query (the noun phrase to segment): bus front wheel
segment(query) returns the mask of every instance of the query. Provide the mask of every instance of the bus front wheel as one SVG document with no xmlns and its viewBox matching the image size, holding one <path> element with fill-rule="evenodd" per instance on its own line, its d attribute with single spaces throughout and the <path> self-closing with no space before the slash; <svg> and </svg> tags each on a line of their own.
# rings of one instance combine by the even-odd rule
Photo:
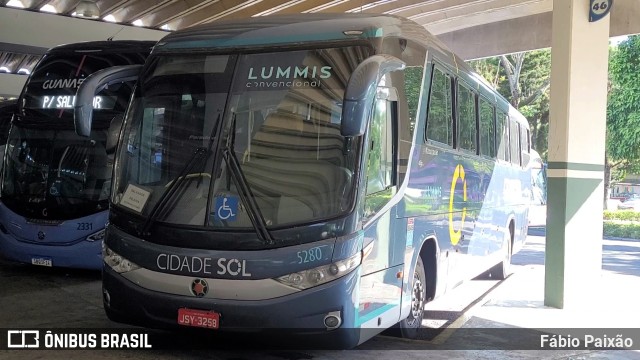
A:
<svg viewBox="0 0 640 360">
<path fill-rule="evenodd" d="M 404 319 L 399 322 L 400 333 L 403 338 L 415 339 L 418 335 L 418 330 L 421 326 L 424 315 L 424 307 L 426 299 L 426 279 L 424 266 L 421 258 L 418 256 L 412 279 L 411 302 L 411 310 L 407 318 Z"/>
</svg>

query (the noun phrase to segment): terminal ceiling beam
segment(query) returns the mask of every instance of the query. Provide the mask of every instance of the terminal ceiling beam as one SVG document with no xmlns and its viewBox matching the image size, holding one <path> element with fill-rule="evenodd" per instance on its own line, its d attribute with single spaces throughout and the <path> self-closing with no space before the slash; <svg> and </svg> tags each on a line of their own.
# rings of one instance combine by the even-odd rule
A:
<svg viewBox="0 0 640 360">
<path fill-rule="evenodd" d="M 396 14 L 414 19 L 440 38 L 465 59 L 477 58 L 547 47 L 551 46 L 551 20 L 552 0 L 349 0 L 284 0 L 278 1 L 256 0 L 157 0 L 97 0 L 102 16 L 112 14 L 119 21 L 130 22 L 140 18 L 145 26 L 158 27 L 168 24 L 171 30 L 220 19 L 233 19 L 268 14 L 289 14 L 303 11 L 312 12 L 337 12 L 341 11 Z M 149 34 L 157 31 L 162 36 L 163 32 L 148 29 L 21 10 L 4 7 L 0 9 L 0 23 L 14 31 L 0 34 L 0 43 L 42 48 L 34 52 L 41 53 L 45 49 L 58 43 L 80 41 L 90 38 L 106 38 L 120 31 L 118 38 L 136 37 L 134 32 Z M 640 32 L 640 22 L 634 20 L 640 18 L 640 1 L 630 0 L 618 0 L 613 8 L 611 16 L 611 36 Z M 53 4 L 66 13 L 72 12 L 78 0 L 33 0 L 26 5 L 39 6 L 44 3 Z M 56 41 L 47 40 L 51 36 L 58 37 Z M 35 53 L 25 49 L 20 53 Z M 47 31 L 33 31 L 33 29 L 47 29 Z M 151 36 L 144 35 L 145 40 Z"/>
<path fill-rule="evenodd" d="M 436 35 L 476 26 L 488 24 L 510 19 L 514 19 L 546 12 L 550 13 L 553 8 L 553 4 L 552 0 L 521 0 L 517 1 L 509 0 L 478 1 L 470 3 L 462 0 L 452 0 L 460 4 L 456 6 L 448 7 L 446 11 L 440 11 L 436 8 L 432 9 L 428 9 L 422 8 L 398 13 L 398 15 L 405 16 L 428 28 L 430 32 Z"/>
<path fill-rule="evenodd" d="M 47 49 L 62 44 L 84 41 L 105 40 L 112 36 L 114 40 L 122 39 L 143 40 L 158 40 L 168 34 L 163 31 L 82 19 L 29 11 L 7 8 L 2 7 L 0 11 L 0 23 L 3 29 L 11 29 L 11 31 L 0 31 L 0 53 L 29 55 L 24 59 L 30 59 L 34 56 L 41 56 Z M 0 73 L 0 96 L 5 97 L 18 95 L 27 77 L 23 75 Z M 12 71 L 17 71 L 19 64 L 12 64 Z"/>
<path fill-rule="evenodd" d="M 136 40 L 158 40 L 168 34 L 163 31 L 110 23 L 49 14 L 8 8 L 0 8 L 0 23 L 3 29 L 12 29 L 8 31 L 0 31 L 0 44 L 17 44 L 32 48 L 47 49 L 62 44 L 84 41 L 105 40 L 111 37 L 115 40 L 121 39 Z M 1 47 L 0 51 L 6 51 Z M 31 52 L 21 52 L 29 54 Z"/>
<path fill-rule="evenodd" d="M 552 19 L 552 12 L 547 12 L 539 14 L 491 23 L 450 32 L 437 34 L 439 38 L 449 46 L 460 56 L 465 59 L 473 59 L 551 47 Z M 640 18 L 640 1 L 632 0 L 615 1 L 610 14 L 610 25 L 609 36 L 613 37 L 640 33 L 640 22 L 636 20 Z"/>
<path fill-rule="evenodd" d="M 410 17 L 423 24 L 464 59 L 472 59 L 543 48 L 551 47 L 552 0 L 380 0 L 376 1 L 348 0 L 301 0 L 267 1 L 244 0 L 240 1 L 222 0 L 165 0 L 161 1 L 141 0 L 131 3 L 129 10 L 122 9 L 130 0 L 97 0 L 97 4 L 103 15 L 115 14 L 133 22 L 138 15 L 145 26 L 156 27 L 169 23 L 175 28 L 216 19 L 234 19 L 267 13 L 280 14 L 304 11 L 318 10 L 330 12 L 345 11 L 372 13 L 389 13 Z M 0 24 L 13 31 L 0 32 L 0 52 L 35 55 L 42 55 L 48 48 L 64 43 L 93 40 L 104 40 L 111 36 L 117 39 L 157 40 L 167 34 L 163 31 L 16 9 L 0 7 Z M 617 0 L 611 12 L 610 36 L 616 36 L 640 33 L 640 0 Z M 55 5 L 66 13 L 72 12 L 78 1 L 72 0 L 23 0 L 26 5 L 36 8 L 46 3 Z M 5 74 L 0 73 L 0 91 L 6 87 L 11 87 L 15 80 L 4 81 Z M 154 11 L 145 11 L 147 6 Z"/>
<path fill-rule="evenodd" d="M 207 0 L 187 0 L 181 1 L 173 2 L 167 6 L 143 17 L 142 20 L 145 25 L 152 27 L 159 27 L 165 24 L 174 23 L 176 22 L 182 17 L 197 11 L 201 11 L 211 1 Z"/>
</svg>

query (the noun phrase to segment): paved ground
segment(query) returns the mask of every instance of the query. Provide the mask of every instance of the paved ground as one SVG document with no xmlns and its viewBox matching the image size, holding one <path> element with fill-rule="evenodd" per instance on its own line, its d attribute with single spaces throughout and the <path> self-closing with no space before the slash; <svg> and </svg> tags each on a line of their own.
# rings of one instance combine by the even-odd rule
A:
<svg viewBox="0 0 640 360">
<path fill-rule="evenodd" d="M 640 353 L 636 351 L 548 350 L 496 350 L 509 348 L 522 349 L 518 341 L 530 344 L 539 337 L 539 333 L 530 328 L 570 327 L 581 328 L 607 327 L 616 328 L 640 326 L 640 312 L 636 311 L 640 285 L 640 241 L 604 240 L 602 281 L 594 282 L 594 293 L 601 294 L 595 303 L 598 307 L 585 311 L 570 311 L 547 308 L 543 304 L 544 264 L 544 231 L 532 229 L 526 247 L 513 258 L 513 275 L 504 282 L 490 281 L 473 281 L 463 285 L 447 296 L 429 304 L 426 310 L 428 331 L 422 341 L 410 341 L 384 335 L 378 336 L 354 350 L 344 351 L 216 351 L 214 347 L 206 350 L 189 350 L 188 346 L 179 350 L 158 350 L 40 351 L 19 350 L 0 352 L 1 359 L 174 359 L 200 359 L 205 358 L 231 360 L 260 359 L 279 359 L 294 360 L 398 358 L 405 359 L 538 359 L 640 359 Z M 0 329 L 19 327 L 41 327 L 45 328 L 68 327 L 112 328 L 121 326 L 110 322 L 103 314 L 100 296 L 100 278 L 99 273 L 21 266 L 0 262 Z M 169 341 L 178 341 L 196 346 L 201 339 L 184 336 L 162 334 Z"/>
</svg>

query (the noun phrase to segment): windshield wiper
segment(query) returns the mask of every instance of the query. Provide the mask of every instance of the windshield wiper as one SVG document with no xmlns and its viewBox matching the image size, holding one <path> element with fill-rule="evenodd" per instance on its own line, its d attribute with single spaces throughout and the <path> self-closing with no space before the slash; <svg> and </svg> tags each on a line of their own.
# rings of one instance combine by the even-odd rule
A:
<svg viewBox="0 0 640 360">
<path fill-rule="evenodd" d="M 240 164 L 235 154 L 234 147 L 234 141 L 231 134 L 235 134 L 235 114 L 234 114 L 230 128 L 222 154 L 223 158 L 238 189 L 239 195 L 248 208 L 248 215 L 253 226 L 260 240 L 266 244 L 273 245 L 275 242 L 267 228 L 267 225 L 245 177 L 241 169 Z"/>
<path fill-rule="evenodd" d="M 139 235 L 146 236 L 150 235 L 149 230 L 151 224 L 157 220 L 164 211 L 166 217 L 174 208 L 181 196 L 175 199 L 174 206 L 166 209 L 167 205 L 177 192 L 186 182 L 187 176 L 199 161 L 206 160 L 208 154 L 210 154 L 212 147 L 220 126 L 220 114 L 218 114 L 215 125 L 212 130 L 207 147 L 197 147 L 194 152 L 180 172 L 178 176 L 173 182 L 169 183 L 168 188 L 161 196 L 158 201 L 154 206 L 139 232 Z M 206 161 L 203 166 L 206 166 Z M 185 194 L 183 192 L 179 194 Z"/>
</svg>

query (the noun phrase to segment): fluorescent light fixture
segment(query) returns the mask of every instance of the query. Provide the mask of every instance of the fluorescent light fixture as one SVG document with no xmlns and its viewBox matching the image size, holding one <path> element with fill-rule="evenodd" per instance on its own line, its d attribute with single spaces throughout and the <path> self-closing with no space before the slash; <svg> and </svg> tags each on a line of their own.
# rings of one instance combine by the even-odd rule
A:
<svg viewBox="0 0 640 360">
<path fill-rule="evenodd" d="M 160 28 L 160 29 L 168 31 L 171 31 L 172 30 L 169 25 L 168 23 L 163 25 Z"/>
<path fill-rule="evenodd" d="M 5 66 L 1 66 L 0 68 L 0 72 L 9 73 L 11 73 L 11 71 Z"/>
<path fill-rule="evenodd" d="M 17 8 L 25 8 L 25 7 L 21 0 L 9 0 L 6 4 L 6 6 Z"/>
<path fill-rule="evenodd" d="M 302 11 L 304 13 L 311 13 L 320 12 L 343 3 L 347 2 L 349 0 L 334 0 L 319 6 L 306 10 Z"/>
<path fill-rule="evenodd" d="M 140 26 L 144 26 L 143 21 L 140 19 L 138 19 L 134 21 L 133 20 L 132 25 L 142 27 Z"/>
<path fill-rule="evenodd" d="M 17 74 L 28 75 L 30 74 L 30 71 L 29 70 L 25 68 L 22 68 L 17 71 Z"/>
<path fill-rule="evenodd" d="M 101 20 L 108 22 L 112 22 L 113 23 L 118 22 L 113 14 L 110 14 L 106 16 Z"/>
<path fill-rule="evenodd" d="M 91 19 L 98 19 L 100 15 L 99 9 L 95 2 L 87 0 L 83 0 L 76 6 L 75 11 L 72 15 L 77 17 Z"/>
<path fill-rule="evenodd" d="M 54 6 L 50 4 L 46 4 L 40 8 L 40 11 L 44 12 L 57 14 L 58 12 Z"/>
<path fill-rule="evenodd" d="M 292 0 L 285 3 L 271 8 L 265 11 L 252 15 L 252 17 L 265 16 L 270 15 L 283 10 L 292 6 L 305 2 L 305 0 Z"/>
</svg>

